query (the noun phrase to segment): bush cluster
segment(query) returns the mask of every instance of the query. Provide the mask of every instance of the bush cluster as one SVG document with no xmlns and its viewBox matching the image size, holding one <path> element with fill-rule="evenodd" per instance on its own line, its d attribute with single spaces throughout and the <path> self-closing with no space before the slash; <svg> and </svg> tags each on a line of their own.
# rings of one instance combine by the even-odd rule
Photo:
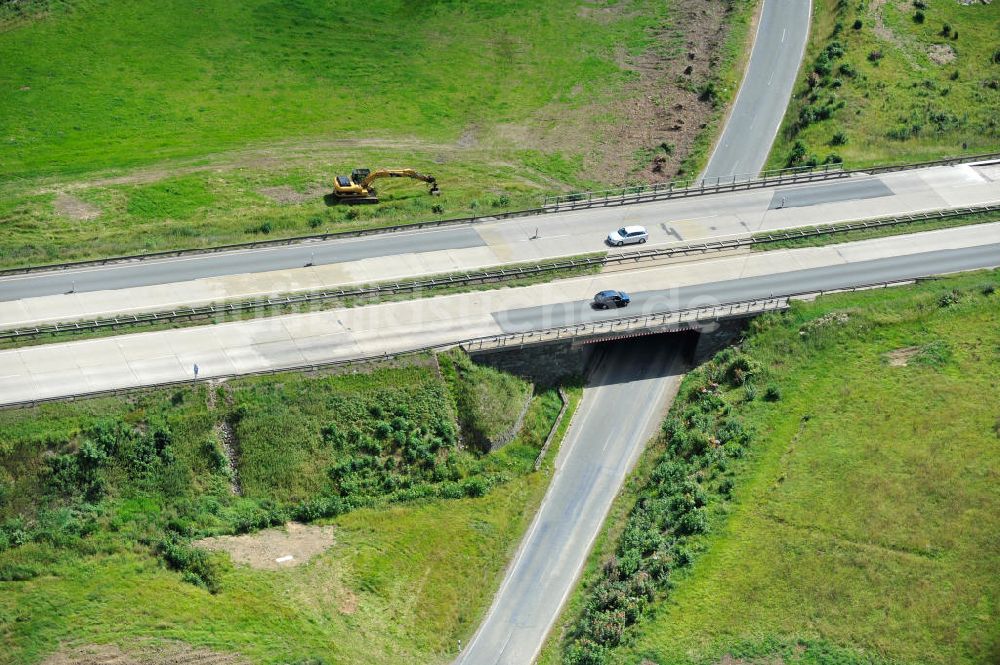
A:
<svg viewBox="0 0 1000 665">
<path fill-rule="evenodd" d="M 176 536 L 171 535 L 157 543 L 156 548 L 157 553 L 170 569 L 181 572 L 184 580 L 205 588 L 211 593 L 216 594 L 221 590 L 221 579 L 226 566 L 222 557 L 201 549 L 194 547 Z"/>
</svg>

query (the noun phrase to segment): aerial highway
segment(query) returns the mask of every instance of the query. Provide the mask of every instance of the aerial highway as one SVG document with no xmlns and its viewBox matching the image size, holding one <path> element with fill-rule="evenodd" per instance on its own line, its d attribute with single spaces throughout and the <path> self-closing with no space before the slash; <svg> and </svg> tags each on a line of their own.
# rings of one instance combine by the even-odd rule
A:
<svg viewBox="0 0 1000 665">
<path fill-rule="evenodd" d="M 208 303 L 225 300 L 416 277 L 607 250 L 604 240 L 609 231 L 627 224 L 642 224 L 649 230 L 648 248 L 739 234 L 837 222 L 872 216 L 901 214 L 1000 201 L 1000 164 L 943 166 L 793 186 L 739 191 L 609 208 L 599 208 L 467 225 L 349 239 L 163 259 L 0 277 L 0 326 L 11 327 Z"/>
<path fill-rule="evenodd" d="M 431 346 L 455 344 L 473 338 L 566 325 L 604 319 L 817 290 L 825 290 L 945 272 L 1000 265 L 1000 222 L 823 247 L 763 252 L 686 263 L 637 268 L 522 287 L 473 292 L 224 323 L 26 347 L 0 351 L 0 404 L 191 379 L 193 364 L 199 366 L 201 379 L 400 352 Z M 633 304 L 621 310 L 592 310 L 588 304 L 595 291 L 622 287 L 632 292 Z"/>
</svg>

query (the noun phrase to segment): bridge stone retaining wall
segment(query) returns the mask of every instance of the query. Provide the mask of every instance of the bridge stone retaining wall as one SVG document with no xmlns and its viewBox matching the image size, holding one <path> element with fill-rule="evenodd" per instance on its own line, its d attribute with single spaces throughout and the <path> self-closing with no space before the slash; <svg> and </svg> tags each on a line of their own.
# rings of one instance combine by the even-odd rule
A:
<svg viewBox="0 0 1000 665">
<path fill-rule="evenodd" d="M 532 382 L 541 388 L 546 388 L 558 384 L 561 380 L 576 376 L 583 376 L 592 350 L 590 346 L 574 344 L 571 339 L 555 343 L 496 349 L 469 353 L 475 362 L 516 375 Z"/>
</svg>

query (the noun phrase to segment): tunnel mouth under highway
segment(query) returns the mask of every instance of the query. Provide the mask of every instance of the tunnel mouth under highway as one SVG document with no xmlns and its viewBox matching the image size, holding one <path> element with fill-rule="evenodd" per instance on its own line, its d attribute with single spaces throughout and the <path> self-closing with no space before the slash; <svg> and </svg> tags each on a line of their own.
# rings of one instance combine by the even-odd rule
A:
<svg viewBox="0 0 1000 665">
<path fill-rule="evenodd" d="M 585 387 L 594 387 L 629 382 L 629 375 L 612 372 L 600 372 L 596 371 L 601 364 L 614 361 L 621 356 L 637 356 L 641 359 L 643 355 L 653 358 L 658 356 L 658 352 L 664 346 L 671 346 L 678 352 L 685 367 L 689 367 L 694 362 L 702 333 L 695 329 L 684 330 L 625 336 L 580 345 L 588 348 L 586 364 L 584 371 Z M 659 377 L 668 375 L 671 370 L 669 364 L 654 368 L 653 376 Z"/>
</svg>

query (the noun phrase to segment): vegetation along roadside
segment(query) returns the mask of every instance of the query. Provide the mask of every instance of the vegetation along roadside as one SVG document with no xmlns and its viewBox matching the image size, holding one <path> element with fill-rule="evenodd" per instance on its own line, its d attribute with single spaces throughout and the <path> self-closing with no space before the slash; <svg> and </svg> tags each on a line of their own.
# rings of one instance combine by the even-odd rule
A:
<svg viewBox="0 0 1000 665">
<path fill-rule="evenodd" d="M 798 83 L 767 165 L 774 168 L 844 161 L 859 166 L 882 163 L 923 161 L 953 155 L 1000 151 L 1000 126 L 996 111 L 1000 106 L 1000 5 L 994 2 L 943 0 L 868 1 L 814 0 L 811 35 Z"/>
<path fill-rule="evenodd" d="M 436 357 L 421 356 L 350 374 L 287 374 L 38 407 L 0 413 L 0 663 L 35 663 L 65 645 L 109 645 L 130 654 L 148 644 L 165 648 L 178 644 L 252 662 L 447 662 L 477 624 L 548 484 L 554 448 L 537 474 L 534 461 L 563 404 L 554 388 L 533 396 L 515 440 L 494 453 L 480 448 L 475 435 L 510 428 L 522 411 L 527 385 L 518 379 L 456 357 L 448 360 L 462 371 L 439 371 Z M 231 560 L 237 554 L 202 548 L 203 539 L 246 533 L 243 553 L 259 559 L 275 527 L 291 520 L 308 526 L 289 529 L 287 539 L 304 532 L 327 539 L 309 561 L 291 568 L 267 559 L 264 570 Z M 570 409 L 575 408 L 581 389 L 569 385 Z"/>
<path fill-rule="evenodd" d="M 988 664 L 998 656 L 996 551 L 998 500 L 992 484 L 1000 470 L 998 451 L 1000 353 L 1000 271 L 979 271 L 885 291 L 829 296 L 754 320 L 740 345 L 723 351 L 688 376 L 656 442 L 618 502 L 577 592 L 543 655 L 542 663 L 629 663 L 643 661 L 673 665 L 739 662 Z"/>
<path fill-rule="evenodd" d="M 636 0 L 596 4 L 561 0 L 443 3 L 419 8 L 401 0 L 368 2 L 363 17 L 320 0 L 280 3 L 261 0 L 239 3 L 211 0 L 184 12 L 148 0 L 121 5 L 104 0 L 28 1 L 0 4 L 0 81 L 10 93 L 0 97 L 0 266 L 9 267 L 288 236 L 534 207 L 545 193 L 669 179 L 696 168 L 734 90 L 756 0 Z M 414 168 L 437 177 L 443 195 L 430 198 L 421 184 L 395 182 L 380 188 L 381 204 L 361 207 L 327 207 L 323 200 L 335 175 L 381 166 Z"/>
</svg>

